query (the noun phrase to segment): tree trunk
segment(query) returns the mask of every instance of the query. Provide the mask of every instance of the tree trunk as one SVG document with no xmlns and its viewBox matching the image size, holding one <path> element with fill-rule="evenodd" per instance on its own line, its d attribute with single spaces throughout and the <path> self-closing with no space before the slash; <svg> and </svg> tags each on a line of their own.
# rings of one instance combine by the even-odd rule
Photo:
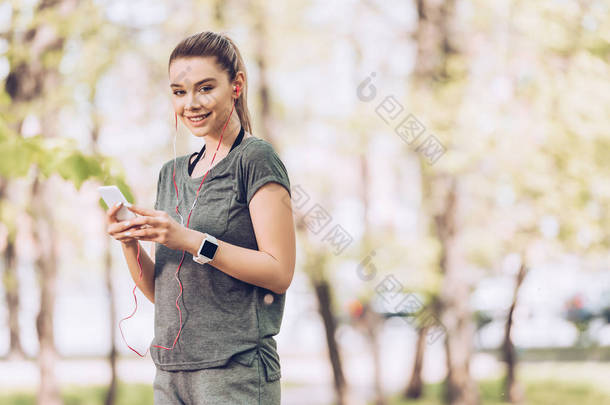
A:
<svg viewBox="0 0 610 405">
<path fill-rule="evenodd" d="M 449 26 L 455 5 L 455 0 L 449 0 L 445 1 L 437 0 L 416 0 L 418 16 L 418 25 L 414 35 L 414 39 L 418 45 L 416 58 L 415 73 L 416 77 L 421 80 L 443 80 L 447 78 L 447 74 L 446 59 L 449 54 L 456 52 L 450 41 L 450 37 Z"/>
<path fill-rule="evenodd" d="M 418 328 L 418 337 L 416 345 L 416 351 L 414 364 L 411 378 L 405 391 L 404 398 L 407 399 L 416 399 L 421 397 L 423 392 L 423 380 L 422 378 L 423 362 L 426 346 L 426 335 L 430 327 L 428 324 Z"/>
<path fill-rule="evenodd" d="M 332 312 L 332 301 L 330 291 L 330 287 L 326 279 L 321 279 L 314 282 L 314 288 L 319 305 L 318 309 L 323 321 L 325 329 L 327 345 L 334 378 L 334 385 L 336 396 L 337 405 L 345 405 L 345 393 L 346 385 L 340 355 L 336 338 L 336 334 L 337 324 L 336 319 Z"/>
<path fill-rule="evenodd" d="M 333 384 L 335 392 L 335 401 L 337 405 L 346 405 L 350 403 L 347 399 L 347 388 L 341 360 L 341 355 L 336 338 L 337 324 L 337 319 L 333 312 L 331 288 L 326 276 L 327 256 L 326 252 L 320 252 L 310 247 L 308 240 L 308 229 L 304 217 L 296 218 L 296 230 L 301 236 L 302 244 L 306 261 L 304 265 L 304 270 L 313 289 L 318 303 L 318 310 L 323 322 L 330 363 L 333 374 Z"/>
<path fill-rule="evenodd" d="M 104 238 L 105 243 L 104 251 L 105 249 L 105 282 L 109 298 L 110 324 L 110 335 L 109 337 L 111 344 L 110 352 L 108 358 L 111 370 L 111 380 L 105 400 L 105 405 L 115 405 L 116 400 L 118 380 L 117 375 L 117 349 L 115 339 L 115 333 L 116 313 L 113 284 L 112 281 L 112 256 L 110 248 L 109 238 Z M 106 228 L 104 225 L 104 234 Z"/>
<path fill-rule="evenodd" d="M 109 337 L 111 346 L 108 355 L 108 359 L 111 371 L 111 378 L 105 400 L 105 405 L 114 405 L 116 401 L 118 384 L 117 367 L 118 353 L 115 339 L 116 315 L 116 304 L 114 295 L 112 271 L 112 257 L 110 239 L 107 234 L 107 224 L 105 216 L 101 216 L 101 234 L 104 235 L 103 239 L 105 256 L 104 271 L 105 281 L 108 297 L 109 325 Z M 91 148 L 94 155 L 100 154 L 99 147 L 99 133 L 100 123 L 96 116 L 92 116 L 93 126 L 91 133 Z M 97 86 L 92 86 L 90 90 L 91 97 L 90 102 L 95 105 Z"/>
<path fill-rule="evenodd" d="M 5 224 L 7 231 L 4 255 L 4 272 L 2 280 L 5 293 L 5 297 L 8 316 L 9 338 L 9 345 L 8 358 L 15 359 L 21 359 L 25 358 L 25 354 L 21 345 L 19 322 L 19 284 L 17 268 L 17 260 L 15 240 L 16 240 L 16 230 L 14 218 L 10 215 L 3 215 L 1 210 L 5 207 L 0 206 L 0 218 L 3 217 L 11 223 Z M 0 177 L 0 200 L 8 200 L 7 195 L 8 182 Z"/>
<path fill-rule="evenodd" d="M 15 14 L 11 21 L 11 27 L 7 36 L 11 49 L 26 49 L 27 59 L 10 60 L 11 69 L 5 80 L 5 91 L 11 98 L 11 106 L 18 122 L 24 119 L 24 111 L 28 111 L 28 103 L 52 92 L 58 85 L 61 78 L 58 71 L 58 66 L 42 62 L 49 53 L 62 51 L 65 41 L 64 33 L 56 29 L 55 25 L 63 23 L 62 19 L 70 15 L 78 5 L 77 0 L 42 0 L 36 6 L 34 20 L 38 23 L 24 31 L 15 30 L 15 22 L 19 16 L 18 8 L 14 8 Z M 47 405 L 58 405 L 62 403 L 54 370 L 57 355 L 54 343 L 53 318 L 56 290 L 57 266 L 57 251 L 53 233 L 51 195 L 47 196 L 46 184 L 49 180 L 41 181 L 39 171 L 35 167 L 30 204 L 34 226 L 32 234 L 37 253 L 36 268 L 39 276 L 40 294 L 40 309 L 36 321 L 36 327 L 39 340 L 39 348 L 38 361 L 40 369 L 40 382 L 37 403 Z M 38 103 L 37 114 L 41 120 L 42 136 L 53 137 L 57 135 L 57 126 L 58 106 L 51 103 Z M 47 18 L 40 18 L 42 13 L 48 13 Z M 50 17 L 54 23 L 48 23 Z"/>
<path fill-rule="evenodd" d="M 108 355 L 108 359 L 111 371 L 111 378 L 108 390 L 106 394 L 105 405 L 113 405 L 116 401 L 118 384 L 117 367 L 118 353 L 115 339 L 116 311 L 116 304 L 114 296 L 112 269 L 112 258 L 110 238 L 107 236 L 103 238 L 104 242 L 105 262 L 104 269 L 105 283 L 108 295 L 109 325 L 109 337 L 111 346 Z M 99 124 L 97 120 L 93 118 L 94 125 L 91 134 L 92 144 L 92 150 L 94 154 L 99 154 Z M 102 234 L 106 235 L 106 218 L 101 216 Z M 90 102 L 94 103 L 96 94 L 95 87 L 91 89 L 92 98 Z"/>
<path fill-rule="evenodd" d="M 527 271 L 525 263 L 525 255 L 521 254 L 522 262 L 516 280 L 512 303 L 508 315 L 502 347 L 502 354 L 507 367 L 507 372 L 505 380 L 505 391 L 508 395 L 508 400 L 512 403 L 516 404 L 523 403 L 524 397 L 524 391 L 516 379 L 515 374 L 517 359 L 514 346 L 511 339 L 511 333 L 513 322 L 513 316 L 517 303 L 518 293 L 523 280 Z"/>
<path fill-rule="evenodd" d="M 366 305 L 364 316 L 372 350 L 373 362 L 375 401 L 375 405 L 386 405 L 386 400 L 383 391 L 381 376 L 381 356 L 378 338 L 378 330 L 383 325 L 384 319 L 379 314 L 374 312 L 370 305 Z M 361 177 L 361 199 L 363 206 L 364 235 L 362 239 L 362 246 L 366 255 L 370 252 L 374 241 L 371 236 L 375 231 L 371 225 L 370 198 L 370 182 L 371 176 L 367 154 L 360 154 L 359 161 Z"/>
<path fill-rule="evenodd" d="M 364 318 L 365 326 L 373 359 L 374 384 L 375 400 L 375 405 L 386 405 L 387 403 L 383 390 L 381 370 L 381 357 L 379 337 L 379 330 L 384 322 L 384 318 L 379 314 L 373 310 L 369 303 L 364 308 Z"/>
<path fill-rule="evenodd" d="M 267 50 L 268 48 L 266 26 L 267 18 L 265 10 L 265 1 L 253 2 L 252 12 L 256 17 L 254 20 L 253 32 L 256 50 L 255 55 L 255 62 L 258 68 L 258 91 L 260 103 L 260 112 L 259 116 L 261 117 L 262 127 L 258 129 L 260 137 L 274 144 L 273 117 L 271 111 L 271 104 L 272 104 L 269 85 L 267 77 Z"/>
<path fill-rule="evenodd" d="M 457 190 L 457 180 L 452 175 L 449 179 L 450 186 L 447 193 L 446 206 L 441 214 L 435 216 L 438 239 L 441 245 L 440 269 L 444 276 L 439 297 L 440 305 L 441 322 L 447 332 L 445 338 L 447 369 L 445 400 L 452 405 L 471 405 L 479 403 L 478 389 L 469 372 L 469 364 L 473 345 L 474 327 L 468 305 L 470 283 L 466 276 L 457 241 L 457 200 L 459 196 Z M 452 45 L 451 25 L 455 6 L 455 0 L 442 1 L 438 0 L 416 0 L 418 16 L 418 25 L 415 36 L 418 48 L 415 69 L 417 83 L 428 85 L 432 81 L 444 81 L 448 79 L 447 64 L 448 57 L 459 50 Z M 440 184 L 441 177 L 437 176 L 427 179 L 434 184 Z"/>
<path fill-rule="evenodd" d="M 441 322 L 447 331 L 445 336 L 446 358 L 448 371 L 445 390 L 445 400 L 452 405 L 474 405 L 479 404 L 479 398 L 478 389 L 475 382 L 471 377 L 469 367 L 473 344 L 474 328 L 472 317 L 469 307 L 470 286 L 465 274 L 457 239 L 458 198 L 459 200 L 458 181 L 455 177 L 449 177 L 449 190 L 446 195 L 446 204 L 443 212 L 435 217 L 439 239 L 441 243 L 441 254 L 440 267 L 444 275 L 441 287 Z"/>
<path fill-rule="evenodd" d="M 17 260 L 14 235 L 7 236 L 7 244 L 5 252 L 5 268 L 4 272 L 3 283 L 8 313 L 9 339 L 9 347 L 8 358 L 21 359 L 25 358 L 25 354 L 21 345 L 20 339 L 19 316 L 19 285 L 17 271 Z"/>
<path fill-rule="evenodd" d="M 226 2 L 223 0 L 213 0 L 212 5 L 213 13 L 214 17 L 214 21 L 217 27 L 224 27 L 226 23 L 225 24 L 225 20 L 226 10 L 225 12 Z"/>
<path fill-rule="evenodd" d="M 54 369 L 57 357 L 54 339 L 53 325 L 54 317 L 54 307 L 56 295 L 57 263 L 57 250 L 53 230 L 52 213 L 47 204 L 48 199 L 45 188 L 46 182 L 41 182 L 38 177 L 38 170 L 36 170 L 31 196 L 32 217 L 34 221 L 33 232 L 34 246 L 39 255 L 36 259 L 36 267 L 38 272 L 40 287 L 40 309 L 36 321 L 37 332 L 39 341 L 39 346 L 38 362 L 40 370 L 40 383 L 37 401 L 38 405 L 58 405 L 62 404 Z"/>
<path fill-rule="evenodd" d="M 471 354 L 472 339 L 473 333 L 470 323 L 467 318 L 467 309 L 456 307 L 454 303 L 449 305 L 443 317 L 445 324 L 449 323 L 448 330 L 445 342 L 448 373 L 445 388 L 445 398 L 446 402 L 452 405 L 472 405 L 479 404 L 480 399 L 475 381 L 471 378 L 470 374 L 469 365 Z M 464 294 L 462 290 L 458 295 L 467 298 L 468 294 Z M 449 321 L 453 317 L 453 322 Z"/>
<path fill-rule="evenodd" d="M 377 326 L 374 326 L 375 329 L 370 329 L 370 344 L 371 346 L 374 364 L 374 379 L 375 401 L 375 405 L 386 405 L 387 403 L 384 395 L 382 382 L 381 369 L 381 356 L 379 344 Z"/>
</svg>

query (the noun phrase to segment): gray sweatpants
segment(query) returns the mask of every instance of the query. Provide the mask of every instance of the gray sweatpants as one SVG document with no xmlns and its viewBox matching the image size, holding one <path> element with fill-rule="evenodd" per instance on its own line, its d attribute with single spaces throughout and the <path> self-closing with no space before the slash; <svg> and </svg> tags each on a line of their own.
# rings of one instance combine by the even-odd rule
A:
<svg viewBox="0 0 610 405">
<path fill-rule="evenodd" d="M 262 362 L 258 352 L 250 366 L 244 365 L 232 359 L 224 366 L 191 371 L 166 371 L 157 369 L 153 385 L 154 405 L 280 405 L 280 379 L 270 382 L 266 380 Z"/>
</svg>

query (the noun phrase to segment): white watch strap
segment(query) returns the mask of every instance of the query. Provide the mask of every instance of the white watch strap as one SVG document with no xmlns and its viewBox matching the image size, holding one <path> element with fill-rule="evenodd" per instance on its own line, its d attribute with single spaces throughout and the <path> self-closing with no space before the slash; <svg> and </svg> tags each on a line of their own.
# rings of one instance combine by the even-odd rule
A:
<svg viewBox="0 0 610 405">
<path fill-rule="evenodd" d="M 205 234 L 205 238 L 204 238 L 201 243 L 197 251 L 197 255 L 193 256 L 193 260 L 198 263 L 203 264 L 213 260 L 213 257 L 212 259 L 205 256 L 200 253 L 202 248 L 207 240 L 214 243 L 218 245 L 217 239 L 213 236 L 207 233 Z"/>
</svg>

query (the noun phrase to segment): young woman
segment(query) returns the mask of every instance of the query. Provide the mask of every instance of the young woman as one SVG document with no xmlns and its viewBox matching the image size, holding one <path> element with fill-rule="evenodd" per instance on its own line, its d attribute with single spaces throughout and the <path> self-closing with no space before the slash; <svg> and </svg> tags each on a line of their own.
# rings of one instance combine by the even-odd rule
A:
<svg viewBox="0 0 610 405">
<path fill-rule="evenodd" d="M 236 45 L 227 36 L 211 32 L 203 32 L 183 39 L 169 57 L 169 80 L 175 114 L 194 136 L 206 139 L 201 152 L 176 157 L 162 165 L 158 179 L 155 209 L 129 206 L 138 218 L 124 222 L 116 221 L 115 214 L 121 206 L 108 209 L 108 234 L 120 241 L 132 277 L 145 296 L 155 304 L 154 338 L 149 348 L 157 370 L 153 386 L 155 404 L 280 404 L 280 363 L 274 336 L 280 331 L 286 292 L 292 280 L 295 263 L 295 239 L 288 174 L 284 165 L 269 143 L 252 135 L 246 97 L 248 85 L 245 66 Z M 150 258 L 146 253 L 140 254 L 141 240 L 155 241 Z"/>
</svg>

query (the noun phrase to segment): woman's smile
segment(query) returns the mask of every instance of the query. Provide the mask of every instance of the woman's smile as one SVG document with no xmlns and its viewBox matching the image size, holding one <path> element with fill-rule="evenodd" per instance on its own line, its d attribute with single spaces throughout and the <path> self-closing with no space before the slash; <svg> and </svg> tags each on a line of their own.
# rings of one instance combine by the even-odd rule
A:
<svg viewBox="0 0 610 405">
<path fill-rule="evenodd" d="M 185 116 L 191 124 L 191 125 L 196 127 L 203 126 L 207 121 L 207 117 L 209 117 L 211 113 L 212 112 L 205 114 L 193 115 Z"/>
</svg>

